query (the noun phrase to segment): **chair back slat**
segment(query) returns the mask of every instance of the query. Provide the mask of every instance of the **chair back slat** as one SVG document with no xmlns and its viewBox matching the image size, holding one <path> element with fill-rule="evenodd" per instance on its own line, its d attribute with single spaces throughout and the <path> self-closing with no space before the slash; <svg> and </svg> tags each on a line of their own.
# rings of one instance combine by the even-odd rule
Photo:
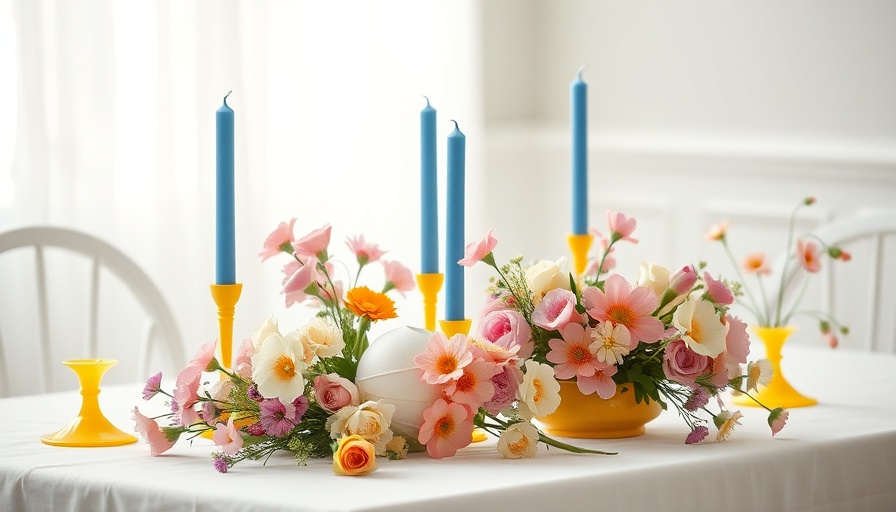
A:
<svg viewBox="0 0 896 512">
<path fill-rule="evenodd" d="M 86 349 L 85 353 L 92 358 L 98 357 L 98 342 L 97 333 L 98 315 L 99 293 L 99 279 L 101 263 L 99 256 L 92 259 L 89 289 L 88 316 L 86 339 Z"/>
<path fill-rule="evenodd" d="M 39 367 L 41 388 L 41 392 L 46 392 L 50 390 L 52 386 L 52 372 L 50 368 L 50 341 L 48 295 L 47 290 L 46 267 L 43 246 L 39 245 L 35 245 L 35 259 L 37 288 L 38 310 L 39 332 L 40 341 L 39 348 Z"/>
</svg>

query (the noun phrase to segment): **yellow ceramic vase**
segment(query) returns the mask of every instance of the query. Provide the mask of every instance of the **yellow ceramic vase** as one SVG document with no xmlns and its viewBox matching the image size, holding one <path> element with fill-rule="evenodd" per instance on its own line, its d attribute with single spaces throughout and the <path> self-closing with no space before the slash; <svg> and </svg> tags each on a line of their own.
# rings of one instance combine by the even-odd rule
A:
<svg viewBox="0 0 896 512">
<path fill-rule="evenodd" d="M 773 366 L 773 375 L 769 384 L 754 395 L 757 400 L 769 408 L 774 408 L 778 407 L 787 408 L 803 407 L 817 404 L 817 400 L 803 395 L 794 388 L 786 379 L 781 370 L 782 348 L 785 342 L 796 328 L 791 326 L 781 327 L 754 327 L 753 330 L 763 343 L 766 350 L 766 356 Z M 759 406 L 755 401 L 744 395 L 740 395 L 734 399 L 735 404 L 749 406 Z"/>
<path fill-rule="evenodd" d="M 561 402 L 557 410 L 550 415 L 536 418 L 543 426 L 546 433 L 553 436 L 586 439 L 607 439 L 633 437 L 644 435 L 646 424 L 659 416 L 662 411 L 661 405 L 656 401 L 636 403 L 634 393 L 629 385 L 627 392 L 623 393 L 620 385 L 616 393 L 611 399 L 604 399 L 595 394 L 583 395 L 574 381 L 559 381 Z"/>
<path fill-rule="evenodd" d="M 136 442 L 136 437 L 119 430 L 103 415 L 99 405 L 98 396 L 100 392 L 99 385 L 102 377 L 108 369 L 115 365 L 118 361 L 110 359 L 78 359 L 62 361 L 64 364 L 77 374 L 80 384 L 80 392 L 82 396 L 81 408 L 77 416 L 67 425 L 55 433 L 43 436 L 40 440 L 46 444 L 56 446 L 81 447 L 95 447 L 124 445 Z"/>
</svg>

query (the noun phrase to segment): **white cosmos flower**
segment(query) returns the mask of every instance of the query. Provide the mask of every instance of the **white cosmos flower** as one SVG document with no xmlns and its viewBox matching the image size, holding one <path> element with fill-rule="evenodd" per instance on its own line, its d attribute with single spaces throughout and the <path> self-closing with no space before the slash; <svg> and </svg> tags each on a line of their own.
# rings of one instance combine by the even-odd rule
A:
<svg viewBox="0 0 896 512">
<path fill-rule="evenodd" d="M 772 378 L 773 372 L 773 367 L 771 362 L 767 359 L 761 359 L 754 362 L 750 362 L 747 367 L 747 390 L 756 390 L 758 385 L 767 386 Z"/>
<path fill-rule="evenodd" d="M 537 416 L 543 416 L 553 413 L 560 404 L 560 386 L 554 376 L 554 372 L 551 366 L 533 361 L 528 359 L 525 364 L 525 374 L 523 378 L 523 382 L 518 391 L 519 397 L 519 411 L 521 416 L 527 420 Z"/>
<path fill-rule="evenodd" d="M 599 324 L 592 330 L 590 335 L 592 342 L 589 346 L 590 352 L 594 354 L 598 361 L 604 362 L 610 364 L 622 364 L 624 356 L 630 353 L 631 338 L 630 333 L 626 327 L 621 325 L 614 325 L 612 322 L 606 321 Z"/>
<path fill-rule="evenodd" d="M 680 305 L 673 315 L 673 325 L 683 333 L 681 338 L 690 349 L 698 354 L 714 358 L 726 349 L 726 337 L 728 330 L 728 324 L 722 324 L 711 302 L 695 298 L 690 298 Z"/>
<path fill-rule="evenodd" d="M 285 404 L 289 404 L 304 392 L 305 384 L 303 373 L 306 369 L 306 365 L 303 359 L 303 349 L 296 332 L 284 337 L 277 332 L 270 332 L 262 341 L 260 348 L 252 358 L 252 379 L 257 385 L 259 393 L 266 398 L 277 398 Z"/>
</svg>

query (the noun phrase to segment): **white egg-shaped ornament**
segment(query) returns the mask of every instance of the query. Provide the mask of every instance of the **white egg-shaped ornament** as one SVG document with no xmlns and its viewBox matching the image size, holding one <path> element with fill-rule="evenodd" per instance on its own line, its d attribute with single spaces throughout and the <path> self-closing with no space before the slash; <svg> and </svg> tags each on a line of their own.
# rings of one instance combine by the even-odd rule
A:
<svg viewBox="0 0 896 512">
<path fill-rule="evenodd" d="M 417 441 L 418 432 L 423 422 L 423 412 L 442 396 L 441 391 L 435 386 L 426 383 L 421 380 L 421 373 L 414 363 L 414 357 L 424 351 L 432 332 L 422 329 L 404 326 L 386 332 L 371 343 L 359 360 L 355 381 L 364 400 L 380 400 L 395 405 L 391 426 L 393 433 L 404 436 L 413 452 L 424 449 Z"/>
</svg>

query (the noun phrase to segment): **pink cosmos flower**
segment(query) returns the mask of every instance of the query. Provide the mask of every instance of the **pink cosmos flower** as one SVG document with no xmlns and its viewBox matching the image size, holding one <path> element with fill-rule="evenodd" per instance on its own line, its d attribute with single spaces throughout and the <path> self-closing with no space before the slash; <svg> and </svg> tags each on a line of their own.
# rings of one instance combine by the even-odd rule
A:
<svg viewBox="0 0 896 512">
<path fill-rule="evenodd" d="M 243 447 L 243 440 L 234 424 L 234 419 L 232 415 L 226 425 L 222 423 L 217 423 L 216 428 L 213 434 L 213 440 L 215 444 L 221 448 L 224 453 L 230 455 L 235 453 Z"/>
<path fill-rule="evenodd" d="M 505 365 L 501 372 L 493 376 L 491 380 L 495 390 L 493 395 L 490 400 L 484 403 L 482 407 L 492 414 L 498 414 L 507 409 L 513 402 L 516 398 L 517 392 L 523 379 L 523 373 L 517 366 Z"/>
<path fill-rule="evenodd" d="M 403 297 L 405 292 L 415 289 L 415 283 L 413 275 L 410 269 L 397 261 L 390 261 L 382 260 L 381 263 L 384 269 L 385 277 L 387 284 L 387 288 L 397 290 Z"/>
<path fill-rule="evenodd" d="M 705 295 L 710 301 L 716 305 L 731 305 L 734 301 L 734 297 L 732 293 L 722 281 L 713 279 L 709 272 L 704 272 L 704 281 L 706 285 L 706 290 Z"/>
<path fill-rule="evenodd" d="M 233 366 L 237 374 L 246 379 L 251 379 L 252 371 L 251 359 L 255 352 L 255 348 L 251 338 L 245 338 L 238 348 Z"/>
<path fill-rule="evenodd" d="M 747 332 L 747 324 L 738 317 L 730 315 L 726 315 L 726 321 L 729 327 L 726 337 L 726 348 L 725 352 L 732 358 L 739 363 L 746 364 L 750 349 L 750 344 L 749 335 Z"/>
<path fill-rule="evenodd" d="M 325 410 L 332 413 L 348 405 L 354 405 L 356 406 L 360 404 L 360 394 L 355 384 L 335 373 L 331 373 L 324 375 L 319 375 L 314 378 L 313 383 L 316 400 L 321 406 Z"/>
<path fill-rule="evenodd" d="M 174 400 L 180 405 L 181 409 L 189 409 L 198 399 L 197 393 L 202 372 L 205 371 L 214 357 L 217 340 L 214 340 L 201 346 L 197 353 L 184 370 L 177 376 L 175 388 L 173 394 Z"/>
<path fill-rule="evenodd" d="M 297 255 L 309 257 L 316 257 L 322 260 L 326 260 L 326 251 L 330 241 L 331 227 L 328 223 L 323 226 L 313 231 L 301 239 L 293 243 L 293 249 Z"/>
<path fill-rule="evenodd" d="M 456 380 L 449 381 L 444 393 L 454 402 L 470 406 L 470 410 L 476 410 L 485 402 L 491 399 L 495 393 L 495 389 L 491 379 L 501 369 L 494 363 L 483 361 L 474 361 L 463 368 L 463 375 Z"/>
<path fill-rule="evenodd" d="M 491 254 L 497 244 L 497 240 L 492 236 L 493 230 L 489 230 L 480 242 L 473 242 L 467 245 L 465 249 L 465 256 L 456 263 L 465 266 L 470 267 L 481 261 Z"/>
<path fill-rule="evenodd" d="M 549 342 L 550 351 L 546 354 L 546 359 L 554 364 L 554 373 L 557 379 L 570 379 L 580 376 L 592 376 L 596 370 L 597 360 L 590 350 L 591 339 L 590 334 L 591 328 L 573 323 L 565 326 L 561 333 L 562 339 L 552 338 Z"/>
<path fill-rule="evenodd" d="M 192 405 L 188 407 L 177 407 L 174 412 L 173 421 L 175 424 L 187 427 L 202 421 L 200 414 L 195 409 Z M 172 400 L 172 405 L 176 407 L 176 400 Z"/>
<path fill-rule="evenodd" d="M 144 400 L 149 400 L 153 397 L 160 392 L 160 387 L 162 376 L 162 372 L 159 372 L 149 378 L 146 383 L 143 390 L 142 396 Z"/>
<path fill-rule="evenodd" d="M 478 335 L 481 338 L 508 350 L 517 349 L 516 356 L 526 360 L 534 350 L 534 343 L 529 325 L 518 311 L 507 309 L 495 309 L 484 314 L 479 322 Z M 489 303 L 486 307 L 494 307 L 495 304 L 502 305 L 500 299 Z"/>
<path fill-rule="evenodd" d="M 177 439 L 170 440 L 166 436 L 155 420 L 145 416 L 140 413 L 137 407 L 134 407 L 132 411 L 132 418 L 135 422 L 135 430 L 150 446 L 151 455 L 156 456 L 160 455 L 175 445 Z"/>
<path fill-rule="evenodd" d="M 633 218 L 627 218 L 624 214 L 610 210 L 606 211 L 606 218 L 611 234 L 611 238 L 614 242 L 618 240 L 627 241 L 637 245 L 638 240 L 630 237 L 636 228 L 638 222 Z"/>
<path fill-rule="evenodd" d="M 438 398 L 434 404 L 423 413 L 424 420 L 418 435 L 418 441 L 426 446 L 428 454 L 432 457 L 438 459 L 455 455 L 458 450 L 470 444 L 473 430 L 473 416 L 467 407 Z"/>
<path fill-rule="evenodd" d="M 767 275 L 771 273 L 771 269 L 764 253 L 760 252 L 755 252 L 747 255 L 742 262 L 742 266 L 746 274 L 752 274 Z"/>
<path fill-rule="evenodd" d="M 829 347 L 833 349 L 833 348 L 837 348 L 839 344 L 839 338 L 832 332 L 828 333 L 824 337 Z"/>
<path fill-rule="evenodd" d="M 811 241 L 803 240 L 797 240 L 797 251 L 796 258 L 799 263 L 807 272 L 816 273 L 820 271 L 821 267 L 821 262 L 817 245 Z"/>
<path fill-rule="evenodd" d="M 768 419 L 768 423 L 772 431 L 773 436 L 777 434 L 785 425 L 789 417 L 789 412 L 779 407 L 774 409 L 771 411 Z"/>
<path fill-rule="evenodd" d="M 715 224 L 705 233 L 705 238 L 712 241 L 717 241 L 722 240 L 726 237 L 727 231 L 729 224 L 726 220 Z"/>
<path fill-rule="evenodd" d="M 595 374 L 589 377 L 577 377 L 576 382 L 579 389 L 582 393 L 586 395 L 595 393 L 603 399 L 607 399 L 612 398 L 615 394 L 617 386 L 612 377 L 616 374 L 618 370 L 616 366 L 601 362 L 597 362 L 597 368 Z"/>
<path fill-rule="evenodd" d="M 463 374 L 463 368 L 472 362 L 469 339 L 461 334 L 454 335 L 449 341 L 443 333 L 434 333 L 428 341 L 426 350 L 422 353 L 415 356 L 414 361 L 417 367 L 423 371 L 422 379 L 429 384 L 443 384 L 451 380 L 459 379 Z"/>
<path fill-rule="evenodd" d="M 626 279 L 616 273 L 608 277 L 604 286 L 605 292 L 596 287 L 586 287 L 582 293 L 583 302 L 589 316 L 599 321 L 610 321 L 617 325 L 623 325 L 629 330 L 631 337 L 632 349 L 636 347 L 638 342 L 652 343 L 658 341 L 663 335 L 664 327 L 661 321 L 651 315 L 657 306 L 657 296 L 647 287 L 637 287 L 633 289 Z"/>
<path fill-rule="evenodd" d="M 687 347 L 684 341 L 679 339 L 671 342 L 666 348 L 663 359 L 663 368 L 665 376 L 670 379 L 681 383 L 693 388 L 696 387 L 696 379 L 705 374 L 711 369 L 712 358 L 704 355 L 697 354 Z"/>
<path fill-rule="evenodd" d="M 291 244 L 295 241 L 294 236 L 294 225 L 297 219 L 293 217 L 289 223 L 281 222 L 278 226 L 266 239 L 263 246 L 263 250 L 259 254 L 263 262 L 270 258 L 275 256 L 282 252 L 292 252 L 292 248 Z"/>
<path fill-rule="evenodd" d="M 317 264 L 318 260 L 312 256 L 303 261 L 291 261 L 284 266 L 283 271 L 285 276 L 282 283 L 283 287 L 282 293 L 285 298 L 285 306 L 290 307 L 294 304 L 302 303 L 309 297 L 306 292 L 307 287 L 318 278 Z"/>
<path fill-rule="evenodd" d="M 566 324 L 573 323 L 577 323 L 581 321 L 581 316 L 576 312 L 575 308 L 577 301 L 575 294 L 571 291 L 560 288 L 556 288 L 548 292 L 535 308 L 532 314 L 532 322 L 536 325 L 547 330 L 561 330 Z"/>
<path fill-rule="evenodd" d="M 366 242 L 364 235 L 362 234 L 354 238 L 347 239 L 346 244 L 355 256 L 359 264 L 363 266 L 368 263 L 377 261 L 386 253 L 380 249 L 377 244 Z"/>
</svg>

